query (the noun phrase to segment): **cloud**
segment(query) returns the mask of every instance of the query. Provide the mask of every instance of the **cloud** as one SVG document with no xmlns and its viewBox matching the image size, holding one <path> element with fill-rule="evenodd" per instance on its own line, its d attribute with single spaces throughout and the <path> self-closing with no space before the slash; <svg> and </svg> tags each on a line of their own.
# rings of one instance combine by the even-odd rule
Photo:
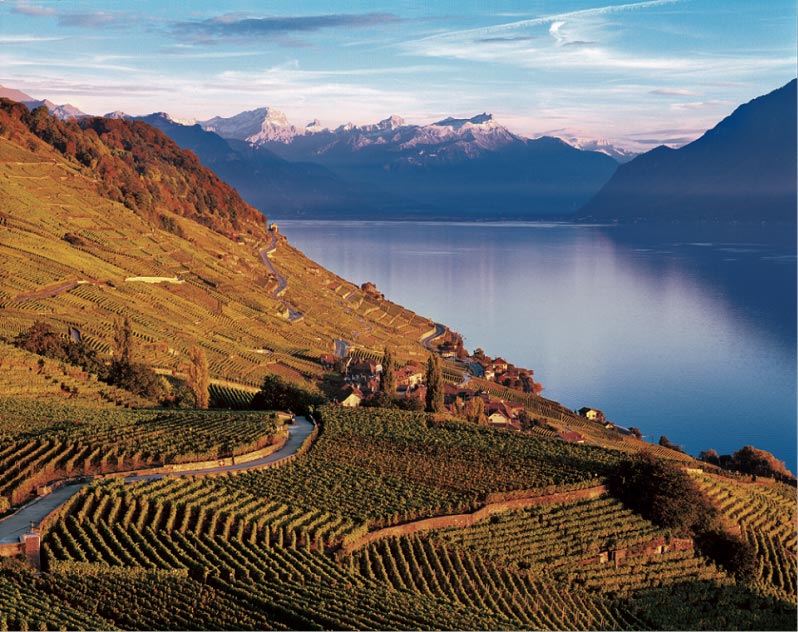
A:
<svg viewBox="0 0 798 632">
<path fill-rule="evenodd" d="M 711 100 L 701 101 L 697 102 L 677 103 L 670 106 L 672 110 L 680 111 L 687 110 L 701 110 L 713 108 L 719 106 L 723 106 L 732 105 L 732 101 L 713 99 Z"/>
<path fill-rule="evenodd" d="M 399 22 L 400 18 L 396 15 L 388 13 L 366 13 L 364 14 L 332 14 L 309 16 L 263 17 L 242 17 L 238 15 L 226 15 L 199 21 L 187 21 L 174 23 L 172 31 L 177 36 L 202 41 L 272 38 L 292 34 L 318 31 L 322 29 L 341 28 L 362 28 Z"/>
<path fill-rule="evenodd" d="M 96 29 L 109 28 L 116 28 L 125 26 L 129 24 L 129 15 L 125 13 L 99 11 L 91 13 L 70 13 L 59 16 L 58 20 L 59 26 Z"/>
<path fill-rule="evenodd" d="M 648 93 L 654 95 L 669 96 L 695 96 L 699 93 L 686 89 L 674 89 L 665 88 L 652 90 Z"/>
<path fill-rule="evenodd" d="M 490 33 L 527 27 L 563 22 L 571 19 L 605 15 L 627 11 L 654 7 L 681 2 L 683 0 L 648 0 L 643 2 L 630 3 L 619 5 L 611 5 L 556 14 L 506 23 L 487 27 L 455 31 L 429 36 L 417 41 L 423 41 L 444 38 L 460 38 L 464 36 L 479 34 L 485 35 Z M 559 29 L 562 23 L 555 30 Z"/>
<path fill-rule="evenodd" d="M 28 16 L 41 17 L 51 16 L 56 14 L 55 8 L 51 7 L 43 7 L 29 4 L 26 2 L 18 2 L 11 10 L 11 12 Z"/>
<path fill-rule="evenodd" d="M 538 38 L 535 36 L 521 36 L 503 37 L 500 36 L 496 37 L 492 37 L 482 38 L 474 40 L 477 43 L 505 43 L 527 41 L 533 40 Z"/>
</svg>

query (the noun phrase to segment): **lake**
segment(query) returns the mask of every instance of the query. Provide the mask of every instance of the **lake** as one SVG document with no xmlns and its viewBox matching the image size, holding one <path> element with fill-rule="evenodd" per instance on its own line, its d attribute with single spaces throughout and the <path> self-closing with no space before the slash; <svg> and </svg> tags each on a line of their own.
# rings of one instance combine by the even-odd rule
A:
<svg viewBox="0 0 798 632">
<path fill-rule="evenodd" d="M 389 299 L 462 333 L 467 349 L 483 348 L 486 353 L 533 370 L 546 395 L 573 409 L 585 406 L 600 408 L 616 424 L 639 427 L 648 441 L 657 442 L 663 434 L 693 455 L 712 447 L 723 455 L 748 444 L 770 451 L 796 472 L 796 252 L 794 227 L 700 226 L 634 227 L 531 223 L 431 223 L 419 222 L 279 221 L 282 232 L 311 258 L 352 282 L 372 281 Z"/>
</svg>

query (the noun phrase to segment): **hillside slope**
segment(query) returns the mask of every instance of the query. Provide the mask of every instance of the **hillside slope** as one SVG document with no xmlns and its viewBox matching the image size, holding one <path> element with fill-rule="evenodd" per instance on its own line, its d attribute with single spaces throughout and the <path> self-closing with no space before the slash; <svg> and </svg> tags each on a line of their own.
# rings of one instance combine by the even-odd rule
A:
<svg viewBox="0 0 798 632">
<path fill-rule="evenodd" d="M 389 342 L 404 356 L 425 354 L 417 339 L 434 327 L 431 322 L 387 301 L 373 298 L 307 259 L 275 232 L 268 231 L 263 216 L 243 202 L 235 192 L 164 135 L 143 123 L 89 118 L 83 130 L 74 123 L 63 124 L 37 111 L 26 120 L 21 107 L 5 103 L 0 113 L 0 335 L 12 337 L 39 319 L 64 333 L 73 326 L 91 346 L 106 354 L 112 346 L 114 321 L 124 314 L 130 316 L 141 361 L 166 370 L 180 369 L 192 344 L 204 346 L 213 377 L 259 385 L 266 374 L 278 374 L 295 381 L 321 377 L 318 354 L 333 352 L 335 339 L 349 340 L 376 354 Z"/>
<path fill-rule="evenodd" d="M 697 140 L 677 150 L 661 146 L 621 166 L 605 186 L 580 211 L 580 216 L 590 220 L 652 221 L 689 220 L 726 220 L 794 222 L 796 215 L 796 79 L 780 88 L 741 106 Z"/>
</svg>

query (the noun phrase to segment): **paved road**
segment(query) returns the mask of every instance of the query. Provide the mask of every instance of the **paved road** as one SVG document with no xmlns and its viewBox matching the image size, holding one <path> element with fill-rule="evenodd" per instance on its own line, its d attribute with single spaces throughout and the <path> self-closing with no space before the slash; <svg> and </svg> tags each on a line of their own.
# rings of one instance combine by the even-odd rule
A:
<svg viewBox="0 0 798 632">
<path fill-rule="evenodd" d="M 289 427 L 289 438 L 284 446 L 267 457 L 235 465 L 215 467 L 167 474 L 157 474 L 126 478 L 126 482 L 132 482 L 144 480 L 157 480 L 167 476 L 176 477 L 181 477 L 193 475 L 211 474 L 255 469 L 269 464 L 278 462 L 296 453 L 302 443 L 313 430 L 314 425 L 304 417 L 297 416 L 294 424 Z"/>
<path fill-rule="evenodd" d="M 31 521 L 37 526 L 41 520 L 64 503 L 88 483 L 63 486 L 46 496 L 40 497 L 23 507 L 14 514 L 0 521 L 0 543 L 9 542 L 18 542 L 21 535 L 30 531 Z M 304 417 L 296 417 L 296 422 L 289 427 L 289 438 L 284 446 L 267 457 L 245 463 L 228 466 L 208 468 L 170 474 L 162 474 L 127 478 L 126 483 L 144 480 L 155 480 L 169 476 L 184 476 L 247 470 L 278 462 L 296 453 L 302 443 L 313 430 L 314 425 Z"/>
<path fill-rule="evenodd" d="M 287 280 L 277 272 L 269 257 L 270 254 L 275 252 L 277 248 L 277 237 L 273 234 L 271 244 L 266 248 L 260 251 L 260 256 L 264 264 L 268 267 L 270 271 L 277 279 L 278 285 L 273 294 L 274 298 L 279 298 L 283 292 L 287 289 Z M 294 308 L 285 301 L 282 301 L 283 306 L 288 310 L 289 316 L 289 321 L 293 322 L 303 319 L 302 313 Z"/>
<path fill-rule="evenodd" d="M 88 483 L 63 486 L 46 496 L 39 497 L 12 515 L 0 521 L 0 543 L 19 542 L 19 538 L 24 534 L 30 532 L 31 520 L 37 525 L 46 516 L 64 503 Z"/>
<path fill-rule="evenodd" d="M 424 337 L 420 340 L 421 344 L 428 349 L 432 348 L 431 347 L 431 343 L 434 339 L 439 337 L 443 335 L 447 330 L 446 326 L 439 323 L 435 323 L 435 331 L 432 333 Z"/>
</svg>

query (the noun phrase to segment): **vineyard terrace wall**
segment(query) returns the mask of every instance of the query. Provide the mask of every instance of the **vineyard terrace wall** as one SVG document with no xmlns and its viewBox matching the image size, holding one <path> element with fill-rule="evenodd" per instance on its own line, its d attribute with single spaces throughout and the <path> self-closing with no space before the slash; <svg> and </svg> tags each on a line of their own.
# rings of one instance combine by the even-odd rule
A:
<svg viewBox="0 0 798 632">
<path fill-rule="evenodd" d="M 342 549 L 343 553 L 348 554 L 358 549 L 385 538 L 407 536 L 415 533 L 446 528 L 467 528 L 495 514 L 519 510 L 535 506 L 547 504 L 556 504 L 580 500 L 595 499 L 607 493 L 607 488 L 604 484 L 591 487 L 570 491 L 542 495 L 538 495 L 490 503 L 471 513 L 453 514 L 424 519 L 381 529 L 367 533 L 357 539 L 344 543 Z"/>
</svg>

